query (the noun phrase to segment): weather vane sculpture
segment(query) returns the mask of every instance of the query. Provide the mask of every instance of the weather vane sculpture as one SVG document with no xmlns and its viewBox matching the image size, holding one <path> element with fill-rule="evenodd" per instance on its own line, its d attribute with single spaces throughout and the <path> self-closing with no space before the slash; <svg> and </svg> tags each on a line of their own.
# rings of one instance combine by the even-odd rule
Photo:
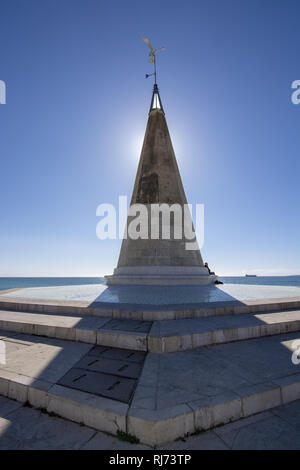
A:
<svg viewBox="0 0 300 470">
<path fill-rule="evenodd" d="M 153 63 L 154 65 L 154 72 L 150 74 L 146 74 L 145 77 L 147 78 L 154 75 L 155 81 L 155 85 L 157 85 L 157 79 L 156 60 L 156 53 L 160 51 L 165 50 L 165 47 L 163 47 L 156 49 L 152 46 L 149 39 L 145 37 L 141 36 L 139 37 L 147 44 L 150 49 L 149 58 L 148 62 Z"/>
</svg>

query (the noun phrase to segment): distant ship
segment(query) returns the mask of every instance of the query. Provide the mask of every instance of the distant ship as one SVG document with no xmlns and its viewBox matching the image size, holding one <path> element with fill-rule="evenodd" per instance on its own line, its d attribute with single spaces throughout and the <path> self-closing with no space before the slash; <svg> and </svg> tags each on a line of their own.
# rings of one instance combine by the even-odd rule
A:
<svg viewBox="0 0 300 470">
<path fill-rule="evenodd" d="M 245 274 L 245 277 L 257 277 L 257 275 L 253 274 Z"/>
</svg>

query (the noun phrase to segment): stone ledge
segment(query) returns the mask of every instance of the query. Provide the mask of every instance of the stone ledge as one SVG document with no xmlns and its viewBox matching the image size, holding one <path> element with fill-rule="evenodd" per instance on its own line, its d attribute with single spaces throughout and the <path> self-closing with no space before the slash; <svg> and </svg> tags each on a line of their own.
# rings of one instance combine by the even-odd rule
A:
<svg viewBox="0 0 300 470">
<path fill-rule="evenodd" d="M 276 335 L 300 330 L 300 310 L 252 315 L 246 314 L 209 317 L 197 319 L 174 320 L 153 322 L 149 332 L 134 331 L 136 324 L 134 320 L 131 330 L 131 320 L 119 319 L 112 330 L 108 318 L 81 316 L 83 317 L 59 316 L 21 312 L 0 311 L 0 329 L 16 333 L 73 341 L 83 343 L 158 353 L 164 353 L 194 349 L 205 346 L 229 343 L 254 338 Z"/>
<path fill-rule="evenodd" d="M 123 275 L 113 274 L 115 275 L 105 276 L 108 285 L 131 286 L 197 286 L 214 284 L 217 280 L 217 276 L 211 275 L 172 275 Z"/>
<path fill-rule="evenodd" d="M 215 319 L 211 318 L 207 319 L 206 324 L 201 324 L 201 320 L 195 320 L 191 319 L 187 320 L 162 322 L 154 322 L 148 337 L 148 351 L 156 353 L 165 353 L 195 349 L 200 347 L 228 343 L 244 340 L 300 331 L 300 311 L 293 311 L 291 312 L 279 312 L 253 316 L 248 314 L 242 314 L 238 317 L 230 316 Z"/>
<path fill-rule="evenodd" d="M 0 295 L 0 309 L 25 312 L 40 313 L 60 315 L 83 315 L 113 318 L 121 318 L 150 321 L 170 320 L 192 318 L 198 318 L 210 316 L 216 316 L 247 313 L 259 313 L 300 308 L 300 297 L 257 300 L 218 302 L 209 302 L 190 305 L 183 304 L 173 305 L 165 305 L 161 307 L 146 305 L 109 304 L 104 304 L 100 302 L 62 301 L 57 301 L 41 299 L 32 299 L 29 303 L 28 299 L 22 298 L 5 297 L 5 295 Z"/>
<path fill-rule="evenodd" d="M 0 329 L 11 332 L 66 340 L 79 342 L 83 343 L 107 346 L 112 346 L 120 348 L 140 350 L 147 351 L 147 334 L 140 332 L 131 332 L 105 328 L 101 329 L 107 321 L 107 319 L 98 317 L 97 320 L 95 317 L 89 319 L 96 324 L 87 327 L 81 327 L 76 322 L 85 321 L 89 320 L 88 316 L 80 319 L 65 317 L 66 326 L 60 325 L 64 319 L 52 316 L 48 316 L 36 314 L 31 315 L 24 312 L 11 312 L 0 312 Z M 9 319 L 10 313 L 16 318 Z M 69 321 L 69 326 L 66 325 Z"/>
</svg>

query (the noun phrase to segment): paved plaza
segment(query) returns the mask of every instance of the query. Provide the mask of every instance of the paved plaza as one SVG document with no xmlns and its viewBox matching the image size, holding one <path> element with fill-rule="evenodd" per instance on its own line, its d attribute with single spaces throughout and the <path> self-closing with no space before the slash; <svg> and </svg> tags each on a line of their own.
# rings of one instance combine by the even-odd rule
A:
<svg viewBox="0 0 300 470">
<path fill-rule="evenodd" d="M 120 306 L 124 305 L 129 306 L 159 306 L 163 308 L 170 306 L 183 305 L 187 307 L 209 303 L 214 303 L 241 302 L 249 300 L 259 300 L 279 298 L 292 298 L 300 296 L 300 288 L 292 286 L 273 286 L 259 285 L 227 284 L 215 286 L 130 286 L 108 286 L 101 284 L 91 284 L 91 285 L 43 287 L 20 289 L 16 289 L 11 292 L 0 292 L 0 300 L 2 296 L 10 298 L 33 300 L 36 299 L 42 300 L 73 301 L 104 304 L 103 306 L 114 304 Z"/>
</svg>

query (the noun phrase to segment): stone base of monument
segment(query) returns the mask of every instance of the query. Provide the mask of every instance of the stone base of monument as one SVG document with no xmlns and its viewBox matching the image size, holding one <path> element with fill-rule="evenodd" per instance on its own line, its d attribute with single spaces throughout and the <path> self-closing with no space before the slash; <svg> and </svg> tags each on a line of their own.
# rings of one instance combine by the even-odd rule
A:
<svg viewBox="0 0 300 470">
<path fill-rule="evenodd" d="M 136 266 L 132 267 L 119 267 L 115 269 L 113 275 L 104 276 L 108 285 L 143 285 L 166 286 L 206 285 L 213 284 L 219 278 L 214 274 L 209 274 L 208 269 L 204 267 L 186 266 Z"/>
<path fill-rule="evenodd" d="M 300 374 L 292 359 L 295 341 L 300 340 L 300 297 L 247 302 L 230 307 L 212 306 L 205 316 L 195 317 L 195 310 L 183 309 L 184 317 L 160 321 L 147 321 L 124 318 L 115 318 L 113 312 L 99 316 L 81 306 L 55 305 L 48 303 L 18 303 L 7 295 L 1 295 L 0 338 L 3 352 L 0 367 L 0 394 L 92 428 L 114 434 L 120 431 L 133 435 L 145 444 L 157 446 L 187 435 L 241 419 L 300 398 Z"/>
</svg>

